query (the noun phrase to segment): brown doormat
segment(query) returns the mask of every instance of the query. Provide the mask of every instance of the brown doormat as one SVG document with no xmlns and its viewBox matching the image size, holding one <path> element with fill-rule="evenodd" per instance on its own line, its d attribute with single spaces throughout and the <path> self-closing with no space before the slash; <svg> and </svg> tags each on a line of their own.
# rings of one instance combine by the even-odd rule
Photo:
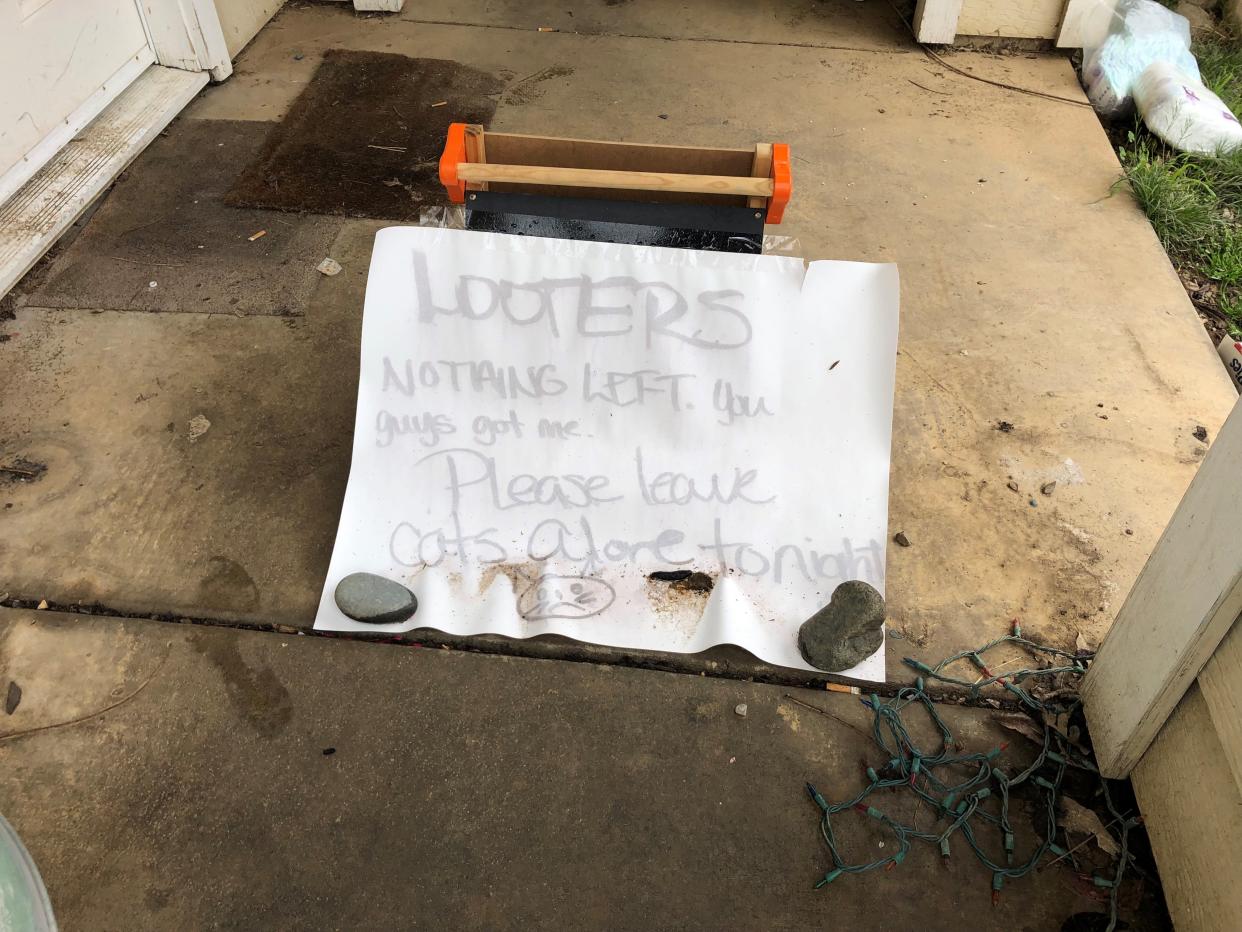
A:
<svg viewBox="0 0 1242 932">
<path fill-rule="evenodd" d="M 450 122 L 489 123 L 505 83 L 491 74 L 447 60 L 412 58 L 395 54 L 328 49 L 313 78 L 269 136 L 260 156 L 243 172 L 224 199 L 228 205 L 404 221 L 417 220 L 421 207 L 444 204 L 444 190 L 438 179 L 438 162 Z"/>
</svg>

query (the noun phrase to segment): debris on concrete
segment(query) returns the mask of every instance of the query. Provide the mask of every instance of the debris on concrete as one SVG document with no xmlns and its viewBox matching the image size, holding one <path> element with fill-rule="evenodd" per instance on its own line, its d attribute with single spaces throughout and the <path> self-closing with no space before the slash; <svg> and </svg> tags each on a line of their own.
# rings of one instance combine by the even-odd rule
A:
<svg viewBox="0 0 1242 932">
<path fill-rule="evenodd" d="M 375 574 L 361 572 L 348 575 L 337 584 L 334 594 L 336 604 L 342 613 L 353 620 L 370 624 L 387 624 L 404 622 L 414 615 L 418 607 L 416 595 L 402 584 Z"/>
<path fill-rule="evenodd" d="M 836 587 L 828 603 L 800 627 L 798 640 L 801 653 L 808 663 L 826 672 L 839 672 L 855 666 L 878 650 L 883 642 L 883 624 L 886 612 L 883 596 L 872 586 L 862 580 L 849 580 Z"/>
<path fill-rule="evenodd" d="M 47 464 L 35 462 L 19 457 L 6 464 L 0 465 L 0 474 L 7 475 L 20 482 L 31 482 L 40 478 L 47 470 Z"/>
<path fill-rule="evenodd" d="M 5 710 L 6 714 L 11 715 L 15 712 L 21 702 L 22 694 L 22 690 L 16 681 L 10 680 L 5 701 Z"/>
<path fill-rule="evenodd" d="M 1014 429 L 1014 424 L 1005 420 L 1001 420 L 995 425 L 995 429 L 1001 432 L 1008 433 L 1012 432 Z"/>
<path fill-rule="evenodd" d="M 197 414 L 188 422 L 188 439 L 190 443 L 194 443 L 204 435 L 211 428 L 211 423 L 203 414 Z"/>
<path fill-rule="evenodd" d="M 48 609 L 48 603 L 46 599 L 41 599 L 37 606 L 37 610 L 44 610 Z"/>
<path fill-rule="evenodd" d="M 1057 486 L 1057 482 L 1054 480 L 1043 483 L 1040 487 L 1041 494 L 1048 496 L 1052 495 Z"/>
<path fill-rule="evenodd" d="M 1208 433 L 1206 428 L 1201 425 L 1197 425 L 1193 431 L 1192 434 L 1195 439 L 1201 442 L 1206 443 L 1208 439 Z"/>
<path fill-rule="evenodd" d="M 748 711 L 748 707 L 746 703 L 740 703 L 735 706 L 734 712 L 738 716 L 744 718 L 747 716 Z"/>
<path fill-rule="evenodd" d="M 893 539 L 895 543 L 902 547 L 909 547 L 911 544 L 906 534 L 899 531 L 894 535 Z"/>
<path fill-rule="evenodd" d="M 342 266 L 335 260 L 329 257 L 325 257 L 316 267 L 316 270 L 326 276 L 331 277 L 339 274 L 342 270 Z"/>
<path fill-rule="evenodd" d="M 256 232 L 248 237 L 248 241 L 253 242 L 266 235 L 268 230 L 264 229 Z"/>
<path fill-rule="evenodd" d="M 1019 492 L 1019 487 L 1016 481 L 1011 480 L 1007 482 L 1006 487 L 1010 490 L 1014 492 Z"/>
<path fill-rule="evenodd" d="M 430 106 L 434 108 L 443 106 L 447 105 L 448 101 L 446 100 L 442 100 L 431 104 Z"/>
</svg>

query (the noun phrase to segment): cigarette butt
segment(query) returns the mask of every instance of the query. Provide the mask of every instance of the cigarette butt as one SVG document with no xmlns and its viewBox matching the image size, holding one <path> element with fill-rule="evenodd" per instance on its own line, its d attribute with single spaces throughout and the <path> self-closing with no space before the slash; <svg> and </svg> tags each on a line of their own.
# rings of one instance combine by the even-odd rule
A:
<svg viewBox="0 0 1242 932">
<path fill-rule="evenodd" d="M 443 106 L 447 105 L 448 101 L 446 100 L 442 100 L 429 105 L 434 108 Z"/>
<path fill-rule="evenodd" d="M 825 689 L 829 691 L 853 694 L 859 694 L 858 688 L 829 682 L 825 682 Z"/>
<path fill-rule="evenodd" d="M 544 33 L 547 32 L 554 32 L 558 31 L 555 27 L 543 26 L 538 27 L 538 32 Z"/>
<path fill-rule="evenodd" d="M 259 231 L 248 237 L 248 241 L 252 242 L 266 235 L 267 231 L 265 229 Z"/>
</svg>

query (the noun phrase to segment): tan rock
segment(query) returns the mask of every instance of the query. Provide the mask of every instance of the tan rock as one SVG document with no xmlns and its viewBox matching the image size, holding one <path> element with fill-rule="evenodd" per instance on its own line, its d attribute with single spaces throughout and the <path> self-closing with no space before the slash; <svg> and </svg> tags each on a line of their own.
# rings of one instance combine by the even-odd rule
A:
<svg viewBox="0 0 1242 932">
<path fill-rule="evenodd" d="M 1179 0 L 1176 10 L 1178 14 L 1183 16 L 1189 21 L 1192 35 L 1197 37 L 1205 34 L 1209 34 L 1217 30 L 1217 20 L 1215 15 L 1194 2 L 1194 0 Z M 1242 5 L 1242 0 L 1235 1 Z"/>
</svg>

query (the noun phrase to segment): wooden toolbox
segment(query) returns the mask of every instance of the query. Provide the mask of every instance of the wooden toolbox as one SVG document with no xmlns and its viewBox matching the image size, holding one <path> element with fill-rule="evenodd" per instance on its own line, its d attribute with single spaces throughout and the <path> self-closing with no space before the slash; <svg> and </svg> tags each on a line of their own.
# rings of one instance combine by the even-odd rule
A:
<svg viewBox="0 0 1242 932">
<path fill-rule="evenodd" d="M 625 143 L 487 132 L 481 126 L 451 123 L 438 170 L 451 202 L 467 206 L 467 227 L 505 232 L 746 252 L 760 252 L 764 224 L 779 224 L 792 192 L 789 147 L 781 143 L 760 143 L 747 150 Z"/>
</svg>

